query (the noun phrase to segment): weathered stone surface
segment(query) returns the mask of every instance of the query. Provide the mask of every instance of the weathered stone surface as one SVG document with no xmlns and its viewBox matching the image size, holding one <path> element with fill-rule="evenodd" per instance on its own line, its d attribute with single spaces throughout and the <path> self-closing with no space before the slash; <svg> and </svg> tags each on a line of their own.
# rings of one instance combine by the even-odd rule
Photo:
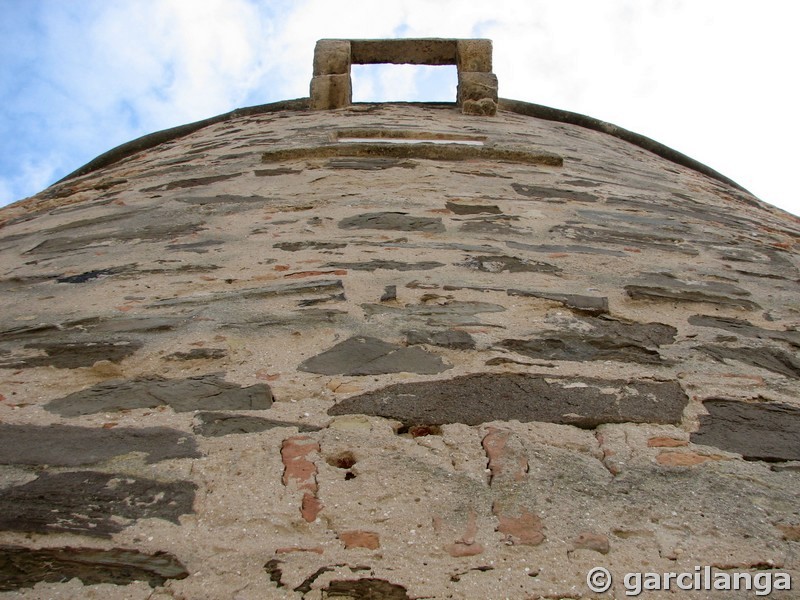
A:
<svg viewBox="0 0 800 600">
<path fill-rule="evenodd" d="M 344 291 L 341 280 L 315 280 L 284 284 L 279 284 L 233 291 L 215 292 L 205 294 L 162 299 L 150 304 L 147 308 L 200 304 L 239 299 L 250 299 L 276 297 L 286 295 L 319 294 L 329 292 L 340 293 Z"/>
<path fill-rule="evenodd" d="M 435 374 L 451 368 L 440 357 L 419 348 L 410 348 L 388 343 L 376 338 L 365 336 L 355 336 L 336 345 L 330 349 L 303 362 L 297 369 L 304 371 L 328 375 L 370 375 L 390 373 L 408 372 L 422 374 Z"/>
<path fill-rule="evenodd" d="M 530 231 L 524 228 L 514 227 L 512 224 L 518 219 L 502 215 L 474 218 L 465 222 L 459 226 L 459 231 L 465 233 L 491 234 L 512 235 L 529 235 Z"/>
<path fill-rule="evenodd" d="M 332 580 L 324 590 L 325 596 L 329 598 L 337 598 L 335 597 L 369 600 L 367 599 L 384 600 L 411 600 L 407 593 L 406 588 L 400 585 L 393 584 L 385 580 L 374 578 L 366 578 L 354 580 Z"/>
<path fill-rule="evenodd" d="M 285 242 L 280 242 L 273 245 L 273 247 L 283 250 L 293 252 L 309 249 L 316 250 L 327 250 L 345 248 L 348 244 L 344 242 L 324 242 L 309 240 L 307 241 Z"/>
<path fill-rule="evenodd" d="M 105 429 L 59 425 L 42 426 L 36 425 L 16 425 L 0 423 L 0 464 L 15 465 L 42 465 L 72 467 L 99 463 L 114 457 L 134 452 L 144 453 L 146 462 L 151 463 L 174 458 L 197 458 L 201 456 L 192 437 L 180 431 L 164 427 L 130 428 L 119 428 Z"/>
<path fill-rule="evenodd" d="M 44 408 L 49 411 L 65 417 L 72 417 L 93 413 L 168 406 L 177 412 L 200 410 L 262 410 L 271 407 L 273 399 L 268 384 L 257 384 L 246 387 L 227 382 L 217 375 L 204 375 L 183 379 L 167 379 L 160 377 L 108 381 L 49 402 Z"/>
<path fill-rule="evenodd" d="M 361 307 L 367 316 L 386 315 L 393 317 L 407 326 L 409 320 L 420 321 L 432 327 L 446 327 L 462 325 L 482 325 L 480 321 L 475 318 L 478 314 L 485 313 L 502 312 L 506 310 L 504 306 L 486 302 L 452 301 L 445 304 L 429 304 L 423 303 L 399 307 L 380 304 L 362 304 Z"/>
<path fill-rule="evenodd" d="M 760 308 L 755 302 L 745 299 L 751 292 L 732 284 L 710 281 L 684 281 L 671 274 L 665 273 L 649 273 L 640 278 L 636 283 L 625 286 L 625 291 L 631 298 L 658 301 L 670 301 L 701 302 L 746 308 L 752 310 Z"/>
<path fill-rule="evenodd" d="M 573 541 L 573 549 L 579 549 L 592 550 L 604 555 L 608 554 L 610 550 L 610 545 L 608 536 L 590 531 L 582 531 Z"/>
<path fill-rule="evenodd" d="M 179 515 L 192 513 L 196 484 L 186 481 L 164 482 L 123 475 L 86 471 L 57 473 L 42 473 L 36 480 L 0 491 L 0 530 L 42 533 L 72 533 L 100 537 L 110 537 L 139 518 L 160 518 L 179 525 Z"/>
<path fill-rule="evenodd" d="M 446 201 L 446 207 L 447 209 L 458 215 L 489 214 L 501 214 L 502 212 L 497 205 L 480 205 L 466 204 L 458 202 Z"/>
<path fill-rule="evenodd" d="M 707 315 L 693 315 L 687 320 L 690 324 L 698 326 L 723 329 L 746 337 L 784 341 L 796 347 L 800 347 L 800 331 L 794 330 L 784 330 L 786 331 L 774 330 L 755 326 L 746 320 L 740 319 Z"/>
<path fill-rule="evenodd" d="M 497 273 L 508 272 L 512 273 L 529 272 L 557 273 L 562 272 L 560 268 L 552 264 L 538 261 L 533 261 L 516 257 L 503 255 L 493 256 L 470 256 L 463 265 L 471 269 L 486 272 Z"/>
<path fill-rule="evenodd" d="M 503 340 L 500 345 L 513 351 L 529 357 L 539 359 L 580 361 L 591 360 L 611 360 L 647 364 L 661 364 L 663 360 L 657 350 L 660 345 L 673 343 L 677 331 L 674 327 L 658 323 L 627 323 L 596 318 L 585 318 L 578 323 L 584 327 L 588 326 L 590 330 L 557 330 L 528 340 L 514 339 Z"/>
<path fill-rule="evenodd" d="M 475 348 L 475 340 L 467 332 L 455 329 L 450 329 L 442 331 L 409 331 L 405 332 L 407 345 L 425 344 L 457 349 L 466 350 Z"/>
<path fill-rule="evenodd" d="M 737 361 L 774 372 L 792 378 L 800 378 L 800 361 L 793 355 L 778 349 L 766 346 L 756 348 L 750 347 L 733 347 L 718 345 L 704 345 L 697 348 L 720 362 L 727 360 Z"/>
<path fill-rule="evenodd" d="M 608 380 L 588 378 L 547 378 L 531 375 L 482 373 L 445 380 L 396 384 L 344 400 L 327 411 L 329 415 L 362 414 L 396 419 L 408 425 L 459 423 L 474 425 L 497 420 L 539 421 L 568 424 L 583 428 L 593 428 L 604 423 L 679 423 L 688 399 L 678 383 L 666 382 Z"/>
<path fill-rule="evenodd" d="M 557 201 L 584 202 L 597 202 L 597 196 L 584 192 L 555 188 L 517 183 L 512 183 L 511 186 L 517 193 L 523 196 L 542 200 L 555 199 L 560 199 Z"/>
<path fill-rule="evenodd" d="M 12 591 L 33 587 L 40 582 L 64 582 L 77 577 L 86 585 L 103 584 L 126 585 L 136 581 L 144 581 L 154 588 L 162 585 L 169 579 L 184 579 L 190 574 L 178 559 L 165 551 L 148 554 L 139 551 L 116 548 L 104 549 L 61 547 L 35 549 L 3 544 L 0 548 L 0 591 Z"/>
<path fill-rule="evenodd" d="M 89 233 L 82 235 L 72 235 L 68 237 L 50 237 L 29 250 L 24 254 L 50 254 L 70 252 L 116 240 L 124 242 L 138 240 L 142 241 L 161 240 L 168 240 L 172 238 L 197 232 L 202 225 L 202 221 L 189 218 L 182 217 L 173 221 L 166 221 L 158 223 L 145 223 L 135 222 L 135 227 L 126 228 L 122 227 L 108 232 Z"/>
<path fill-rule="evenodd" d="M 545 244 L 534 245 L 510 240 L 505 243 L 509 248 L 540 253 L 554 253 L 599 255 L 623 257 L 626 256 L 626 252 L 618 250 L 579 245 Z"/>
<path fill-rule="evenodd" d="M 318 431 L 319 427 L 299 423 L 287 422 L 260 417 L 229 413 L 211 412 L 199 412 L 194 416 L 199 420 L 199 424 L 194 427 L 193 431 L 197 434 L 209 437 L 214 437 L 235 434 L 255 433 L 279 427 L 295 427 L 300 432 Z"/>
<path fill-rule="evenodd" d="M 176 352 L 165 356 L 164 359 L 169 360 L 185 361 L 192 360 L 213 360 L 225 358 L 228 352 L 224 349 L 218 348 L 194 348 L 186 352 Z"/>
<path fill-rule="evenodd" d="M 699 250 L 689 243 L 683 237 L 675 235 L 659 235 L 650 231 L 626 228 L 597 225 L 557 225 L 550 229 L 552 234 L 562 236 L 568 239 L 627 247 L 656 250 L 666 252 L 675 252 L 694 256 L 699 254 Z"/>
<path fill-rule="evenodd" d="M 386 230 L 413 231 L 440 232 L 446 231 L 441 219 L 442 218 L 415 216 L 402 212 L 377 212 L 358 215 L 342 219 L 339 223 L 339 229 L 363 229 Z"/>
<path fill-rule="evenodd" d="M 703 401 L 703 405 L 709 414 L 700 416 L 700 429 L 691 435 L 692 443 L 714 446 L 730 452 L 741 454 L 747 460 L 781 461 L 800 460 L 800 408 L 772 402 L 752 403 L 722 399 L 712 399 Z"/>
<path fill-rule="evenodd" d="M 171 244 L 166 246 L 166 250 L 177 252 L 190 252 L 199 254 L 203 254 L 208 252 L 210 248 L 216 248 L 225 244 L 225 240 L 214 239 L 206 240 L 195 242 L 179 244 Z"/>
<path fill-rule="evenodd" d="M 84 283 L 99 278 L 103 278 L 124 272 L 129 269 L 126 265 L 122 267 L 117 267 L 101 269 L 96 269 L 88 271 L 75 275 L 67 275 L 59 277 L 55 280 L 59 283 L 70 283 L 74 284 L 79 283 Z"/>
<path fill-rule="evenodd" d="M 512 296 L 533 297 L 560 302 L 565 306 L 579 312 L 595 315 L 607 314 L 609 311 L 607 297 L 591 296 L 545 292 L 541 291 L 512 289 L 507 289 L 507 295 Z"/>
<path fill-rule="evenodd" d="M 194 187 L 206 186 L 215 183 L 239 177 L 242 173 L 234 173 L 232 174 L 226 174 L 197 177 L 187 179 L 170 181 L 169 183 L 158 185 L 142 189 L 141 192 L 165 191 Z"/>
<path fill-rule="evenodd" d="M 142 347 L 142 342 L 130 340 L 96 340 L 94 341 L 66 342 L 36 342 L 28 344 L 24 348 L 44 351 L 44 355 L 0 362 L 0 368 L 13 369 L 50 366 L 65 369 L 88 367 L 101 360 L 106 360 L 117 363 L 133 354 Z"/>
<path fill-rule="evenodd" d="M 374 271 L 378 269 L 404 271 L 412 271 L 429 270 L 445 266 L 443 263 L 433 261 L 413 262 L 406 262 L 390 260 L 375 259 L 368 262 L 334 262 L 323 265 L 326 268 L 345 269 L 363 271 Z"/>
</svg>

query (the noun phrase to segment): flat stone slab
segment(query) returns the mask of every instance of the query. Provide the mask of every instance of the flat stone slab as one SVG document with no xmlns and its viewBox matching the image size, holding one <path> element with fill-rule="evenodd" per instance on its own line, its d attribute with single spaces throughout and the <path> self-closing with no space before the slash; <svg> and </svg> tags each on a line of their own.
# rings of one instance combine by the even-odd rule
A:
<svg viewBox="0 0 800 600">
<path fill-rule="evenodd" d="M 701 302 L 740 307 L 752 310 L 760 308 L 755 302 L 745 298 L 751 295 L 748 291 L 732 284 L 710 281 L 682 281 L 672 274 L 662 273 L 648 273 L 632 284 L 626 285 L 624 289 L 630 298 L 659 301 L 672 301 Z"/>
<path fill-rule="evenodd" d="M 608 297 L 591 296 L 562 293 L 556 293 L 532 290 L 509 289 L 505 292 L 510 296 L 533 297 L 559 302 L 565 306 L 579 312 L 595 315 L 606 314 L 609 312 Z"/>
<path fill-rule="evenodd" d="M 105 382 L 52 401 L 45 405 L 45 409 L 65 417 L 74 417 L 87 414 L 163 406 L 169 406 L 178 413 L 196 410 L 264 410 L 272 406 L 273 398 L 268 384 L 257 384 L 246 387 L 224 381 L 220 376 L 214 374 L 182 379 L 168 379 L 156 377 L 128 380 L 114 380 Z"/>
<path fill-rule="evenodd" d="M 378 269 L 404 271 L 414 271 L 429 270 L 445 266 L 443 263 L 433 261 L 411 262 L 406 262 L 391 260 L 376 259 L 366 262 L 334 262 L 323 265 L 323 268 L 347 269 L 361 271 L 374 271 Z"/>
<path fill-rule="evenodd" d="M 514 256 L 498 255 L 493 256 L 473 256 L 468 258 L 463 265 L 471 269 L 485 272 L 496 273 L 508 272 L 511 273 L 530 272 L 558 273 L 562 270 L 555 265 L 548 263 L 519 258 Z"/>
<path fill-rule="evenodd" d="M 709 415 L 700 415 L 700 429 L 691 435 L 692 443 L 714 446 L 727 451 L 740 454 L 747 460 L 782 461 L 791 461 L 800 460 L 800 409 L 783 404 L 770 402 L 754 403 L 723 399 L 713 399 L 702 402 Z"/>
<path fill-rule="evenodd" d="M 419 348 L 407 347 L 388 343 L 376 338 L 365 336 L 356 336 L 343 341 L 326 351 L 303 362 L 297 369 L 303 371 L 328 375 L 370 375 L 405 372 L 424 374 L 436 374 L 451 368 L 438 356 Z"/>
<path fill-rule="evenodd" d="M 298 423 L 286 422 L 260 417 L 228 413 L 212 412 L 200 412 L 196 416 L 199 422 L 192 430 L 197 434 L 208 437 L 215 437 L 233 434 L 257 433 L 278 427 L 295 427 L 301 432 L 319 431 L 320 427 Z"/>
<path fill-rule="evenodd" d="M 778 330 L 768 329 L 756 326 L 746 320 L 726 317 L 721 317 L 709 315 L 693 315 L 687 320 L 690 324 L 698 326 L 717 328 L 725 330 L 746 337 L 761 339 L 770 339 L 787 342 L 789 344 L 796 347 L 800 347 L 800 331 L 794 330 Z"/>
<path fill-rule="evenodd" d="M 399 420 L 406 426 L 459 423 L 473 426 L 492 421 L 546 422 L 572 425 L 589 429 L 605 423 L 646 423 L 679 424 L 688 399 L 680 385 L 675 381 L 663 382 L 639 380 L 628 381 L 587 378 L 549 378 L 524 374 L 481 373 L 443 380 L 396 384 L 344 400 L 327 411 L 331 415 L 358 414 L 378 416 Z"/>
<path fill-rule="evenodd" d="M 177 458 L 198 458 L 202 455 L 197 450 L 193 436 L 177 430 L 163 427 L 105 429 L 59 425 L 40 426 L 36 425 L 15 425 L 0 423 L 0 464 L 17 465 L 42 465 L 72 467 L 99 463 L 114 457 L 134 452 L 146 453 L 146 462 L 151 463 Z"/>
<path fill-rule="evenodd" d="M 377 212 L 357 215 L 343 219 L 337 225 L 342 229 L 365 229 L 411 231 L 444 232 L 445 228 L 440 218 L 416 216 L 401 212 Z"/>
<path fill-rule="evenodd" d="M 561 202 L 597 202 L 597 196 L 585 192 L 563 189 L 517 183 L 512 183 L 511 186 L 517 193 L 525 197 L 551 201 L 555 200 Z"/>
<path fill-rule="evenodd" d="M 763 346 L 757 348 L 747 347 L 735 347 L 719 345 L 704 345 L 697 348 L 720 362 L 727 360 L 733 360 L 771 371 L 795 379 L 800 378 L 800 362 L 796 356 L 779 349 Z"/>
<path fill-rule="evenodd" d="M 589 327 L 589 331 L 579 330 L 560 330 L 525 340 L 521 339 L 506 339 L 499 344 L 503 347 L 534 359 L 578 361 L 595 360 L 611 360 L 647 364 L 660 364 L 664 362 L 657 349 L 660 345 L 673 343 L 677 331 L 673 326 L 657 323 L 628 323 L 597 318 L 586 318 L 579 321 L 580 325 Z"/>
<path fill-rule="evenodd" d="M 58 473 L 43 473 L 36 479 L 25 484 L 0 490 L 0 530 L 42 533 L 71 533 L 100 537 L 110 537 L 140 518 L 160 518 L 179 525 L 179 515 L 192 513 L 196 487 L 195 483 L 184 481 L 164 482 L 123 475 L 86 471 Z"/>
<path fill-rule="evenodd" d="M 105 360 L 117 363 L 133 354 L 142 347 L 142 343 L 136 340 L 93 340 L 94 341 L 58 342 L 34 342 L 26 345 L 24 348 L 43 351 L 42 355 L 0 362 L 0 368 L 7 369 L 14 369 L 52 366 L 56 368 L 68 369 L 92 366 L 96 361 Z"/>
<path fill-rule="evenodd" d="M 10 545 L 0 545 L 0 591 L 12 591 L 31 587 L 41 582 L 59 583 L 78 577 L 85 585 L 103 584 L 126 585 L 136 581 L 144 581 L 154 588 L 162 585 L 169 579 L 185 579 L 189 574 L 183 564 L 171 554 L 161 551 L 151 554 L 121 548 L 105 549 L 63 547 L 32 549 Z"/>
<path fill-rule="evenodd" d="M 474 339 L 467 332 L 455 329 L 450 329 L 442 331 L 422 331 L 414 330 L 405 332 L 407 345 L 425 344 L 463 350 L 474 349 L 476 345 Z"/>
</svg>

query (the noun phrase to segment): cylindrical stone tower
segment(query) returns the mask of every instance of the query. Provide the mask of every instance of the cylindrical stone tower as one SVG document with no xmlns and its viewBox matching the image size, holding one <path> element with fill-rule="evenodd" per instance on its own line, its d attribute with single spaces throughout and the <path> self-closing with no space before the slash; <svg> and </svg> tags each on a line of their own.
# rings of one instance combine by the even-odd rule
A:
<svg viewBox="0 0 800 600">
<path fill-rule="evenodd" d="M 729 180 L 654 141 L 585 116 L 498 98 L 488 40 L 324 40 L 318 44 L 311 98 L 249 108 L 142 138 L 109 152 L 43 192 L 0 211 L 0 592 L 1 598 L 216 599 L 622 598 L 639 587 L 648 598 L 749 598 L 769 584 L 772 598 L 797 598 L 787 585 L 800 586 L 799 220 L 761 202 Z M 349 65 L 362 62 L 457 64 L 460 91 L 454 104 L 350 104 Z M 614 579 L 603 594 L 603 571 Z"/>
</svg>

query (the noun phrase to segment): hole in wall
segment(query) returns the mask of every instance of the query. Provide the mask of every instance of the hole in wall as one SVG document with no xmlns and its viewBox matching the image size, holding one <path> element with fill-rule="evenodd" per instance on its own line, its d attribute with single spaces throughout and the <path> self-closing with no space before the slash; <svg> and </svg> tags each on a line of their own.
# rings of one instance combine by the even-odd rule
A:
<svg viewBox="0 0 800 600">
<path fill-rule="evenodd" d="M 415 65 L 375 64 L 361 65 L 353 64 L 351 68 L 352 102 L 455 102 L 458 77 L 456 65 Z"/>
<path fill-rule="evenodd" d="M 350 469 L 356 464 L 357 460 L 354 454 L 350 451 L 345 451 L 326 457 L 326 462 L 330 465 L 342 469 Z"/>
</svg>

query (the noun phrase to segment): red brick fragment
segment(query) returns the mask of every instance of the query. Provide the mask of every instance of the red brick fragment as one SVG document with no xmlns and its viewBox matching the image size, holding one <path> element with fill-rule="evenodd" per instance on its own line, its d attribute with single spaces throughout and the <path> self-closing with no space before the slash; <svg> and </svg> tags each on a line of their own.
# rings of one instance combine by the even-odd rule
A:
<svg viewBox="0 0 800 600">
<path fill-rule="evenodd" d="M 344 543 L 345 549 L 358 548 L 366 548 L 372 550 L 374 550 L 380 547 L 380 542 L 379 535 L 375 532 L 356 530 L 351 531 L 341 532 L 338 536 L 340 540 Z"/>
<path fill-rule="evenodd" d="M 308 458 L 311 454 L 319 452 L 320 448 L 319 444 L 308 436 L 294 436 L 284 440 L 281 449 L 281 455 L 284 466 L 284 471 L 282 479 L 283 484 L 288 486 L 292 480 L 299 488 L 316 494 L 317 488 L 316 478 L 317 468 L 313 461 Z"/>
<path fill-rule="evenodd" d="M 506 535 L 508 540 L 515 544 L 536 546 L 542 543 L 545 538 L 543 532 L 543 522 L 538 516 L 523 508 L 517 509 L 518 515 L 512 515 L 511 512 L 495 503 L 492 510 L 498 519 L 497 531 Z"/>
<path fill-rule="evenodd" d="M 494 483 L 499 480 L 513 481 L 517 482 L 524 479 L 528 471 L 528 463 L 526 457 L 518 450 L 511 448 L 508 444 L 511 433 L 494 428 L 489 428 L 487 434 L 482 441 L 482 445 L 488 457 L 488 466 L 491 472 L 491 482 Z"/>
<path fill-rule="evenodd" d="M 324 507 L 321 501 L 312 493 L 306 492 L 303 497 L 300 512 L 305 521 L 311 523 L 315 521 L 318 515 Z"/>
</svg>

